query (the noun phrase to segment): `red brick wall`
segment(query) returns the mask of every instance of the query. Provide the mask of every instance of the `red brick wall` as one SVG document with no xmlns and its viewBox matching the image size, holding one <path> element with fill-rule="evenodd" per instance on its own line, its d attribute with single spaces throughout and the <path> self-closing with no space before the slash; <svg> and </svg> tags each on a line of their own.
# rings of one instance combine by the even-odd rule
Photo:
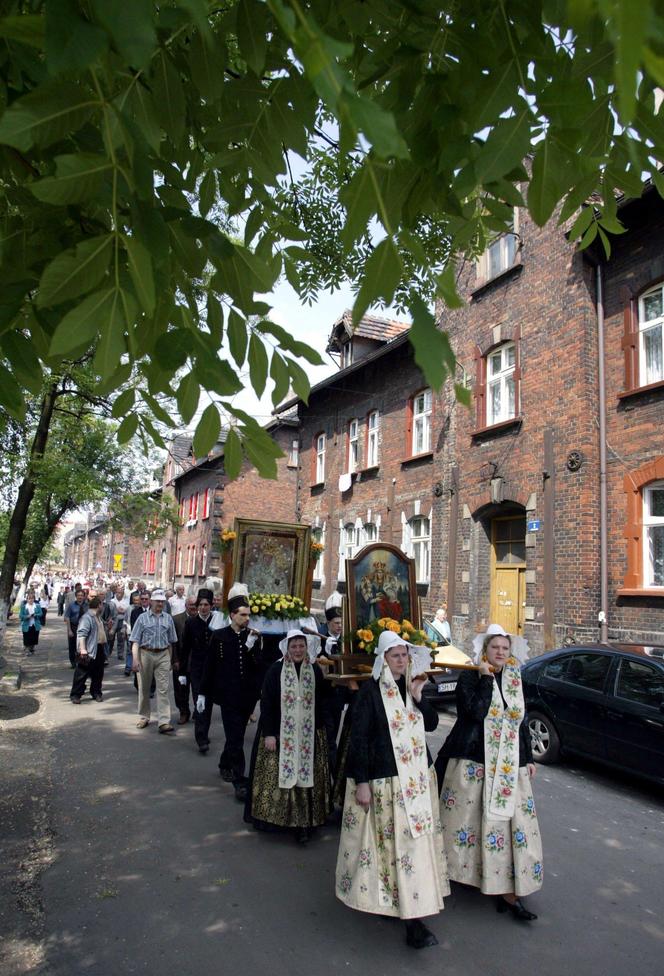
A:
<svg viewBox="0 0 664 976">
<path fill-rule="evenodd" d="M 432 490 L 436 477 L 432 455 L 404 464 L 410 451 L 406 443 L 409 398 L 425 385 L 421 372 L 414 362 L 409 345 L 404 343 L 379 359 L 345 375 L 340 373 L 333 385 L 312 395 L 308 406 L 301 404 L 300 503 L 302 521 L 308 524 L 325 523 L 326 531 L 323 559 L 324 582 L 313 602 L 316 607 L 335 588 L 339 567 L 340 522 L 380 521 L 379 539 L 400 545 L 402 540 L 402 513 L 408 520 L 414 513 L 418 502 L 422 516 L 429 516 L 432 506 Z M 338 486 L 339 476 L 347 470 L 347 441 L 348 421 L 359 418 L 360 471 L 354 478 L 351 489 L 341 494 Z M 380 411 L 379 467 L 372 471 L 362 471 L 366 463 L 366 416 L 373 410 Z M 314 486 L 314 438 L 319 431 L 326 432 L 326 472 L 324 486 Z M 435 447 L 443 433 L 445 421 L 438 398 L 434 396 L 432 423 L 432 443 Z M 441 578 L 433 576 L 424 607 L 437 606 L 441 591 Z M 436 535 L 435 523 L 431 532 Z"/>
</svg>

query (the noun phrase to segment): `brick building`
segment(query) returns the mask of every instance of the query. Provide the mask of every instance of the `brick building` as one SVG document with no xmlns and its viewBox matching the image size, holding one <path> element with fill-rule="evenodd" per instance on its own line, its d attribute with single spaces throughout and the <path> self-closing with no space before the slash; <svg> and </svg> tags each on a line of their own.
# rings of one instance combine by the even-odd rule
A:
<svg viewBox="0 0 664 976">
<path fill-rule="evenodd" d="M 338 578 L 345 579 L 343 560 L 371 541 L 393 542 L 415 557 L 418 581 L 430 584 L 425 604 L 432 607 L 440 598 L 440 583 L 431 572 L 432 539 L 441 538 L 432 520 L 435 482 L 434 453 L 445 424 L 436 396 L 426 389 L 421 372 L 413 360 L 407 334 L 408 324 L 366 315 L 354 332 L 350 324 L 350 313 L 345 313 L 333 327 L 327 351 L 339 355 L 340 371 L 312 387 L 308 405 L 294 399 L 284 405 L 287 409 L 297 403 L 300 426 L 300 475 L 298 485 L 298 511 L 302 521 L 312 526 L 314 537 L 325 544 L 325 551 L 316 568 L 314 606 L 319 608 L 325 596 L 334 589 Z"/>
<path fill-rule="evenodd" d="M 554 220 L 538 229 L 524 213 L 515 214 L 514 232 L 498 238 L 481 258 L 460 268 L 458 286 L 466 304 L 458 310 L 439 309 L 440 324 L 449 332 L 459 362 L 456 380 L 473 388 L 472 410 L 457 404 L 451 380 L 438 395 L 428 390 L 407 344 L 407 325 L 368 316 L 353 333 L 347 313 L 333 327 L 329 349 L 339 354 L 339 372 L 313 387 L 308 406 L 297 400 L 301 441 L 298 510 L 327 548 L 317 570 L 321 597 L 334 588 L 344 558 L 372 540 L 393 541 L 416 559 L 418 580 L 429 582 L 425 611 L 447 601 L 455 640 L 462 644 L 492 619 L 527 637 L 535 654 L 564 642 L 608 638 L 664 643 L 664 296 L 664 260 L 658 253 L 664 227 L 664 203 L 649 189 L 641 200 L 621 201 L 618 211 L 628 231 L 614 238 L 609 260 L 597 251 L 579 252 Z M 599 333 L 604 333 L 605 452 L 601 452 Z M 600 483 L 606 479 L 606 515 L 603 519 Z M 601 556 L 603 523 L 606 552 L 604 583 Z M 603 609 L 607 629 L 598 624 Z"/>
<path fill-rule="evenodd" d="M 64 564 L 75 578 L 91 578 L 99 574 L 106 576 L 118 573 L 136 579 L 140 577 L 144 560 L 144 538 L 138 538 L 109 527 L 107 516 L 102 514 L 90 514 L 85 521 L 77 524 L 65 534 L 63 541 L 64 555 Z"/>
<path fill-rule="evenodd" d="M 443 491 L 434 505 L 434 521 L 446 542 L 440 549 L 440 575 L 444 580 L 456 638 L 465 639 L 492 619 L 527 636 L 535 652 L 568 640 L 598 639 L 598 614 L 605 610 L 608 637 L 650 643 L 664 639 L 664 374 L 662 370 L 662 291 L 664 261 L 658 254 L 664 228 L 664 206 L 657 195 L 649 191 L 642 201 L 624 201 L 619 211 L 628 231 L 612 240 L 612 257 L 578 251 L 555 221 L 539 229 L 521 212 L 514 233 L 498 239 L 476 264 L 467 265 L 459 275 L 459 287 L 467 305 L 456 311 L 442 310 L 441 321 L 474 388 L 474 411 L 459 410 L 450 383 L 444 391 L 443 411 L 449 420 L 435 459 Z M 604 311 L 607 527 L 606 596 L 602 586 L 601 538 L 602 534 L 599 339 Z"/>
<path fill-rule="evenodd" d="M 225 472 L 223 442 L 219 443 L 205 459 L 195 459 L 191 453 L 191 438 L 180 436 L 172 443 L 164 473 L 164 491 L 171 493 L 179 509 L 179 524 L 144 549 L 141 575 L 150 587 L 159 583 L 170 587 L 180 582 L 194 590 L 209 576 L 222 576 L 221 532 L 224 527 L 232 527 L 235 517 L 291 522 L 296 521 L 297 419 L 285 416 L 269 424 L 268 429 L 285 453 L 277 462 L 278 477 L 276 481 L 262 478 L 246 460 L 237 479 L 230 482 Z"/>
</svg>

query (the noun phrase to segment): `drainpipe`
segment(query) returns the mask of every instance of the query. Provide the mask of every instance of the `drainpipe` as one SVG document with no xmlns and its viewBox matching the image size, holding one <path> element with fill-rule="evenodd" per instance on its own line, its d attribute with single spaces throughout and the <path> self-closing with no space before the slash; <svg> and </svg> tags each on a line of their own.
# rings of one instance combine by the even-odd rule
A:
<svg viewBox="0 0 664 976">
<path fill-rule="evenodd" d="M 604 308 L 602 265 L 599 261 L 596 270 L 598 345 L 599 418 L 600 495 L 600 610 L 598 616 L 600 628 L 600 642 L 608 643 L 608 557 L 607 534 L 607 472 L 606 449 L 606 394 L 605 361 Z"/>
</svg>

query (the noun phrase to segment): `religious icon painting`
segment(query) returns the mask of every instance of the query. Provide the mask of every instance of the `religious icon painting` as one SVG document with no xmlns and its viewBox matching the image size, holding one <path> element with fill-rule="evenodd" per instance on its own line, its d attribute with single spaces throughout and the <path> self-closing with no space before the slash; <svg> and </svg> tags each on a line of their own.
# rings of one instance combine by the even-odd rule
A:
<svg viewBox="0 0 664 976">
<path fill-rule="evenodd" d="M 346 579 L 351 630 L 370 626 L 373 621 L 388 617 L 400 622 L 405 619 L 409 621 L 417 628 L 420 623 L 419 602 L 417 593 L 415 563 L 413 559 L 406 556 L 399 547 L 391 544 L 378 542 L 367 545 L 353 558 L 346 560 Z"/>
<path fill-rule="evenodd" d="M 236 535 L 233 552 L 233 578 L 246 584 L 250 593 L 287 594 L 304 599 L 307 571 L 310 557 L 310 529 L 306 525 L 263 521 L 235 518 L 234 529 Z"/>
</svg>

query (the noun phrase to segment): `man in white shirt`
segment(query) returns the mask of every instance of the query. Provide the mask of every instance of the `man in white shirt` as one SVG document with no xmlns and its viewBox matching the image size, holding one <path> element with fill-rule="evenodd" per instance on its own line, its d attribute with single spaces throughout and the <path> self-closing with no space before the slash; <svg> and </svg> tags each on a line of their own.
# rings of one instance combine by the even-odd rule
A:
<svg viewBox="0 0 664 976">
<path fill-rule="evenodd" d="M 124 660 L 125 656 L 126 634 L 125 622 L 129 609 L 129 600 L 125 593 L 123 584 L 118 584 L 111 602 L 116 608 L 117 617 L 115 625 L 111 635 L 109 635 L 109 657 L 112 656 L 114 644 L 117 640 L 117 654 L 118 660 Z"/>
<path fill-rule="evenodd" d="M 185 600 L 184 596 L 185 588 L 183 584 L 178 584 L 175 589 L 175 595 L 171 596 L 168 601 L 170 608 L 171 615 L 174 617 L 177 615 L 185 613 Z"/>
</svg>

